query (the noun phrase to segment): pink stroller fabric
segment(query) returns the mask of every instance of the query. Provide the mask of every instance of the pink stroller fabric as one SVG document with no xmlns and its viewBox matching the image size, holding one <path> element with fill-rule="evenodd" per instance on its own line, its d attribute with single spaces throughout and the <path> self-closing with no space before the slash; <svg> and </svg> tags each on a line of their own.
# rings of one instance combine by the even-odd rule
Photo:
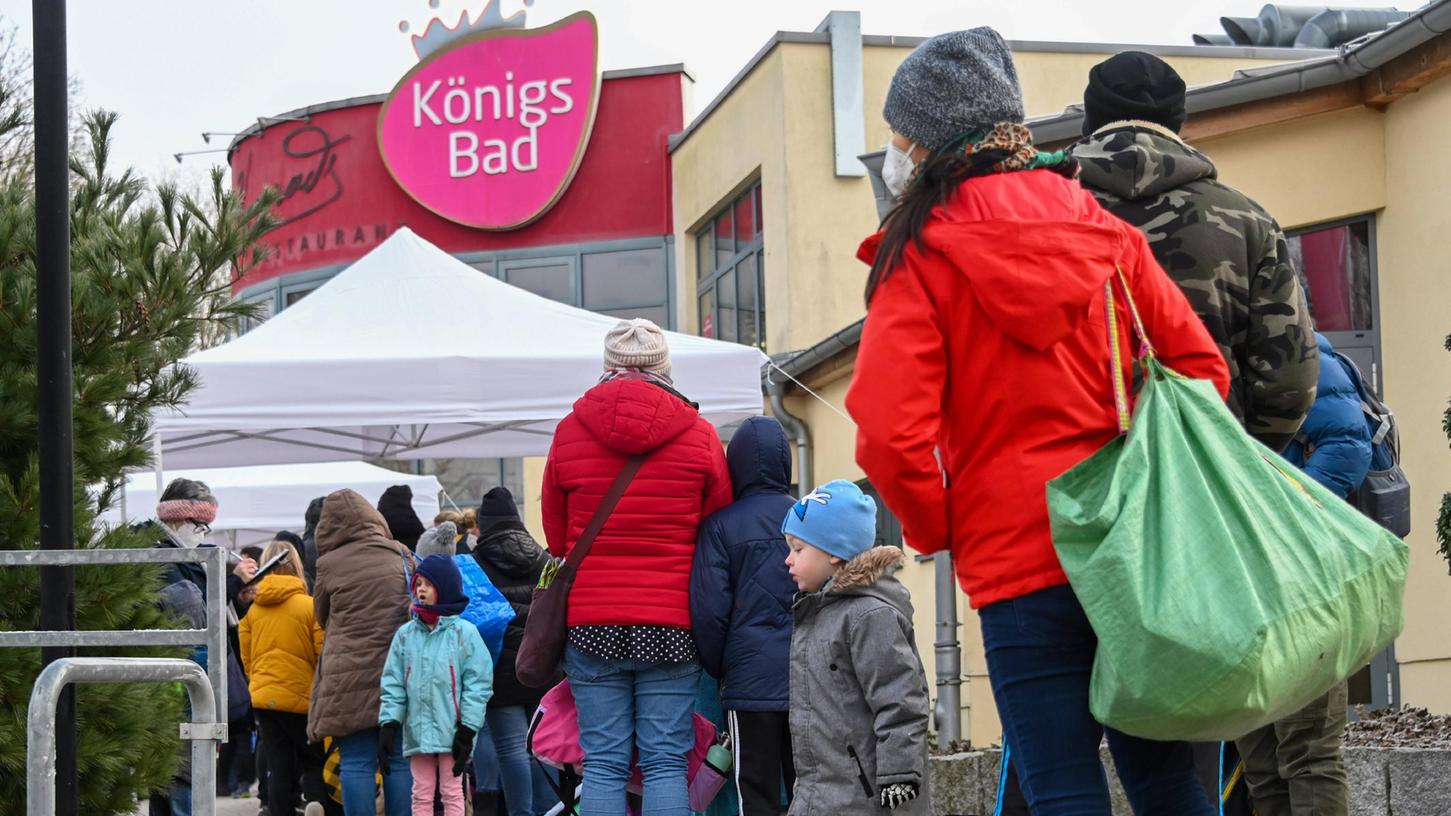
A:
<svg viewBox="0 0 1451 816">
<path fill-rule="evenodd" d="M 538 706 L 530 726 L 528 737 L 528 751 L 545 765 L 579 774 L 583 772 L 584 752 L 580 744 L 577 706 L 567 679 L 549 691 Z M 717 742 L 718 734 L 714 724 L 697 712 L 693 715 L 695 735 L 694 747 L 687 756 L 687 782 L 694 781 L 712 745 Z M 642 792 L 643 778 L 640 769 L 635 767 L 628 788 L 633 794 Z M 704 811 L 711 801 L 697 802 L 693 794 L 690 804 L 692 811 Z M 720 786 L 712 786 L 717 792 Z"/>
</svg>

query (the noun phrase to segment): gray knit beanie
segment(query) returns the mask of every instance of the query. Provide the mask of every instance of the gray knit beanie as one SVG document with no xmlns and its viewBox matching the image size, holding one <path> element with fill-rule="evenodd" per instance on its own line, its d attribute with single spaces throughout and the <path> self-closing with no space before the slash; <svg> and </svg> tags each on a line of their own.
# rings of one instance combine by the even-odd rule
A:
<svg viewBox="0 0 1451 816">
<path fill-rule="evenodd" d="M 900 65 L 893 78 L 884 108 L 884 118 L 893 129 L 918 145 L 935 150 L 962 133 L 978 128 L 985 129 L 999 122 L 1023 123 L 1025 117 L 1018 77 L 1010 51 L 1001 36 L 989 26 L 935 36 L 917 47 Z"/>
<path fill-rule="evenodd" d="M 664 333 L 659 326 L 647 319 L 640 318 L 620 322 L 607 335 L 605 340 L 604 369 L 636 369 L 668 378 L 672 375 L 670 353 Z"/>
<path fill-rule="evenodd" d="M 419 537 L 415 555 L 420 560 L 434 554 L 440 554 L 452 557 L 456 551 L 455 540 L 457 536 L 457 527 L 452 521 L 446 521 L 435 528 L 426 531 Z"/>
</svg>

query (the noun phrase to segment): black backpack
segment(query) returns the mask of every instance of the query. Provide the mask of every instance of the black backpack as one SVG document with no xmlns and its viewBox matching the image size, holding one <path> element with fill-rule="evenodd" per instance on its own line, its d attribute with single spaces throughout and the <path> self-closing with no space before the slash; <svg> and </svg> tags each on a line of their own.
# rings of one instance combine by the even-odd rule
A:
<svg viewBox="0 0 1451 816">
<path fill-rule="evenodd" d="M 1340 362 L 1356 384 L 1364 417 L 1371 435 L 1372 459 L 1367 477 L 1347 500 L 1361 512 L 1397 536 L 1406 537 L 1411 530 L 1410 489 L 1408 480 L 1400 464 L 1400 448 L 1398 424 L 1392 411 L 1381 399 L 1353 361 L 1338 352 L 1332 352 L 1332 357 Z"/>
</svg>

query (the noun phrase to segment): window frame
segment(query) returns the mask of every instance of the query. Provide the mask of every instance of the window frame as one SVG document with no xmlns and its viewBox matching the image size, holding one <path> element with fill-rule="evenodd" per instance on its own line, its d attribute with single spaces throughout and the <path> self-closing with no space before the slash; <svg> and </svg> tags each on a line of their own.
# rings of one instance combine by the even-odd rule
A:
<svg viewBox="0 0 1451 816">
<path fill-rule="evenodd" d="M 704 315 L 699 305 L 709 292 L 712 296 L 712 338 L 723 339 L 720 321 L 721 308 L 718 287 L 722 279 L 738 270 L 748 257 L 755 257 L 756 298 L 753 310 L 757 337 L 754 346 L 763 350 L 767 349 L 765 302 L 765 275 L 764 230 L 761 220 L 763 206 L 760 179 L 756 178 L 733 194 L 712 213 L 694 233 L 696 265 L 696 333 L 704 336 Z M 727 262 L 721 263 L 714 242 L 715 225 L 720 218 L 727 215 L 731 216 L 734 237 L 736 211 L 743 201 L 748 201 L 752 211 L 753 235 L 746 241 L 733 237 L 734 251 Z M 736 288 L 730 309 L 736 313 L 736 324 L 733 330 L 734 339 L 726 341 L 740 343 L 740 281 L 736 274 Z M 704 253 L 702 243 L 709 247 L 713 266 L 707 273 L 698 266 Z"/>
</svg>

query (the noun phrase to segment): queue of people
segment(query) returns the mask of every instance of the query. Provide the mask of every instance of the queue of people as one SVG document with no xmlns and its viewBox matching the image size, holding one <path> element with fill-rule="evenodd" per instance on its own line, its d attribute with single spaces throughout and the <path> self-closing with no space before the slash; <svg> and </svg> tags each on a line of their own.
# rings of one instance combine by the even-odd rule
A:
<svg viewBox="0 0 1451 816">
<path fill-rule="evenodd" d="M 299 801 L 352 816 L 373 813 L 380 787 L 388 816 L 473 812 L 537 816 L 563 803 L 588 816 L 687 815 L 700 672 L 718 679 L 742 816 L 932 811 L 927 755 L 931 703 L 897 548 L 876 546 L 878 506 L 856 483 L 835 479 L 793 499 L 789 440 L 775 419 L 755 417 L 735 428 L 728 447 L 674 381 L 666 335 L 649 320 L 629 320 L 606 335 L 602 375 L 557 427 L 542 479 L 543 547 L 529 534 L 507 489 L 490 490 L 476 511 L 442 513 L 426 529 L 406 487 L 391 488 L 376 507 L 347 489 L 310 505 L 301 539 L 273 541 L 260 558 L 283 562 L 253 586 L 257 559 L 242 560 L 228 598 L 245 606 L 236 638 L 265 757 L 268 807 L 279 816 Z M 981 624 L 991 687 L 1024 806 L 1033 815 L 1110 813 L 1099 747 L 1105 738 L 1135 814 L 1209 816 L 1221 792 L 1198 779 L 1195 744 L 1149 740 L 1102 726 L 1088 708 L 1098 639 L 1055 551 L 1044 486 L 1117 438 L 1124 425 L 1112 380 L 1133 375 L 1133 360 L 1114 356 L 1135 326 L 1165 367 L 1211 384 L 1250 434 L 1344 497 L 1366 477 L 1371 447 L 1355 379 L 1316 331 L 1284 234 L 1267 211 L 1217 179 L 1212 160 L 1182 140 L 1186 86 L 1170 66 L 1150 55 L 1127 51 L 1092 69 L 1085 94 L 1084 139 L 1067 151 L 1040 151 L 1031 141 L 1012 55 L 996 31 L 980 28 L 933 37 L 914 50 L 895 74 L 883 112 L 892 134 L 882 176 L 897 205 L 858 253 L 869 266 L 866 321 L 846 407 L 858 426 L 857 461 L 920 553 L 947 551 Z M 1346 690 L 1342 683 L 1299 713 L 1239 739 L 1249 791 L 1260 814 L 1346 813 L 1345 773 L 1338 754 Z M 529 725 L 549 688 L 522 683 L 515 661 L 530 639 L 531 598 L 583 539 L 588 549 L 573 578 L 561 671 L 576 704 L 584 771 L 577 802 L 528 755 Z M 177 480 L 157 510 L 164 545 L 196 546 L 216 510 L 204 485 Z M 470 605 L 459 566 L 477 564 L 514 616 L 493 649 L 462 616 Z M 180 564 L 168 575 L 168 603 L 192 607 L 206 575 Z M 337 748 L 339 804 L 332 803 L 324 779 L 325 745 Z"/>
</svg>

